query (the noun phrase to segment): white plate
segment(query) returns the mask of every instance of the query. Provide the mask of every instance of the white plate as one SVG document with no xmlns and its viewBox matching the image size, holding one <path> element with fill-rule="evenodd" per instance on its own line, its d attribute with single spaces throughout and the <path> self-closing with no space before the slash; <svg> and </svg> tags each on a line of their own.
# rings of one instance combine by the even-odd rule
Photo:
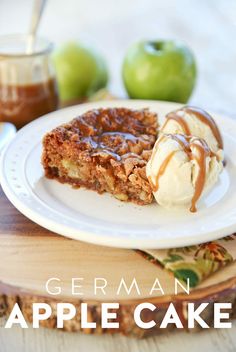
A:
<svg viewBox="0 0 236 352">
<path fill-rule="evenodd" d="M 74 117 L 92 108 L 112 106 L 121 106 L 133 108 L 149 107 L 153 111 L 159 112 L 160 120 L 168 112 L 181 106 L 178 104 L 161 102 L 125 100 L 84 104 L 68 108 L 54 112 L 34 121 L 19 131 L 13 140 L 6 148 L 1 159 L 1 182 L 4 192 L 17 209 L 30 219 L 44 227 L 59 234 L 75 239 L 102 245 L 130 248 L 167 248 L 190 245 L 213 240 L 236 231 L 236 122 L 226 117 L 214 116 L 223 133 L 226 154 L 227 164 L 216 187 L 198 203 L 198 213 L 192 213 L 184 209 L 172 211 L 163 209 L 155 203 L 145 206 L 139 206 L 129 203 L 120 202 L 108 194 L 99 195 L 95 192 L 83 189 L 75 190 L 68 186 L 45 178 L 40 161 L 42 147 L 41 142 L 43 135 L 59 124 L 70 121 Z"/>
<path fill-rule="evenodd" d="M 16 132 L 16 129 L 14 125 L 10 123 L 2 122 L 0 122 L 0 153 L 6 144 L 12 139 Z"/>
</svg>

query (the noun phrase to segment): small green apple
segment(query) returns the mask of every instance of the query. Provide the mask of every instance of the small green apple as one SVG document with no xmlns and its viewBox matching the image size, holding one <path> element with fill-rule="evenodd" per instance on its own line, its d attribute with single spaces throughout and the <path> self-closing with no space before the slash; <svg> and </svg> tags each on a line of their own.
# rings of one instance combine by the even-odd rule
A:
<svg viewBox="0 0 236 352">
<path fill-rule="evenodd" d="M 128 94 L 131 98 L 142 99 L 164 100 L 185 103 L 187 102 L 193 90 L 196 79 L 196 64 L 193 54 L 189 48 L 182 43 L 177 41 L 169 40 L 167 41 L 145 41 L 134 44 L 128 50 L 123 63 L 123 80 Z"/>
<path fill-rule="evenodd" d="M 79 43 L 73 42 L 68 42 L 57 49 L 54 53 L 52 57 L 58 82 L 60 98 L 62 102 L 84 98 L 89 96 L 101 88 L 105 87 L 108 81 L 108 73 L 106 64 L 103 58 L 95 51 Z"/>
</svg>

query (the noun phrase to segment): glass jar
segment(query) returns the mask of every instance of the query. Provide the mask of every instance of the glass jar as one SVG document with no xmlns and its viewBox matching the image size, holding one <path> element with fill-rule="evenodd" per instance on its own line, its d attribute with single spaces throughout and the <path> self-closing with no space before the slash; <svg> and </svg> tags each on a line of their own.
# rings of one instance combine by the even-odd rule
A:
<svg viewBox="0 0 236 352">
<path fill-rule="evenodd" d="M 26 35 L 6 35 L 0 37 L 0 122 L 12 122 L 18 129 L 38 117 L 57 109 L 58 105 L 58 91 L 55 76 L 51 62 L 50 57 L 52 46 L 48 41 L 40 38 L 35 38 L 33 51 L 27 54 L 27 47 L 31 38 Z"/>
</svg>

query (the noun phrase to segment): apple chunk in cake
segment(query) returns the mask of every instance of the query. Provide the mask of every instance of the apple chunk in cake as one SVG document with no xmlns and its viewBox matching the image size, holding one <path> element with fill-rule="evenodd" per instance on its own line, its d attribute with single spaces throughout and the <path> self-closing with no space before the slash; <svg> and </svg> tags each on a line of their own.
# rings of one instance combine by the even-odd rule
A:
<svg viewBox="0 0 236 352">
<path fill-rule="evenodd" d="M 132 110 L 125 108 L 108 108 L 89 111 L 72 120 L 71 122 L 60 126 L 45 135 L 43 142 L 43 146 L 42 163 L 45 171 L 45 175 L 49 178 L 55 179 L 63 183 L 68 183 L 75 187 L 83 186 L 101 193 L 106 191 L 112 194 L 120 200 L 127 201 L 132 201 L 138 204 L 148 204 L 152 202 L 153 197 L 151 188 L 146 176 L 146 164 L 150 157 L 152 149 L 157 137 L 157 115 L 151 112 L 147 109 L 139 110 Z"/>
</svg>

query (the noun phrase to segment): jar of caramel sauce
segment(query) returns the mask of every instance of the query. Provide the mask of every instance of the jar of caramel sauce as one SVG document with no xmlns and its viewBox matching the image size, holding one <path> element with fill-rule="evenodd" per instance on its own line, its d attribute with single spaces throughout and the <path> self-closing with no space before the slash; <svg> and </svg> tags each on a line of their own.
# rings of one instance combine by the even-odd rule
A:
<svg viewBox="0 0 236 352">
<path fill-rule="evenodd" d="M 57 109 L 59 100 L 56 80 L 50 58 L 52 46 L 49 42 L 43 39 L 36 38 L 30 52 L 27 52 L 27 46 L 29 42 L 29 36 L 25 35 L 7 35 L 5 36 L 0 36 L 0 122 L 11 122 L 18 128 L 20 128 L 38 117 Z"/>
</svg>

